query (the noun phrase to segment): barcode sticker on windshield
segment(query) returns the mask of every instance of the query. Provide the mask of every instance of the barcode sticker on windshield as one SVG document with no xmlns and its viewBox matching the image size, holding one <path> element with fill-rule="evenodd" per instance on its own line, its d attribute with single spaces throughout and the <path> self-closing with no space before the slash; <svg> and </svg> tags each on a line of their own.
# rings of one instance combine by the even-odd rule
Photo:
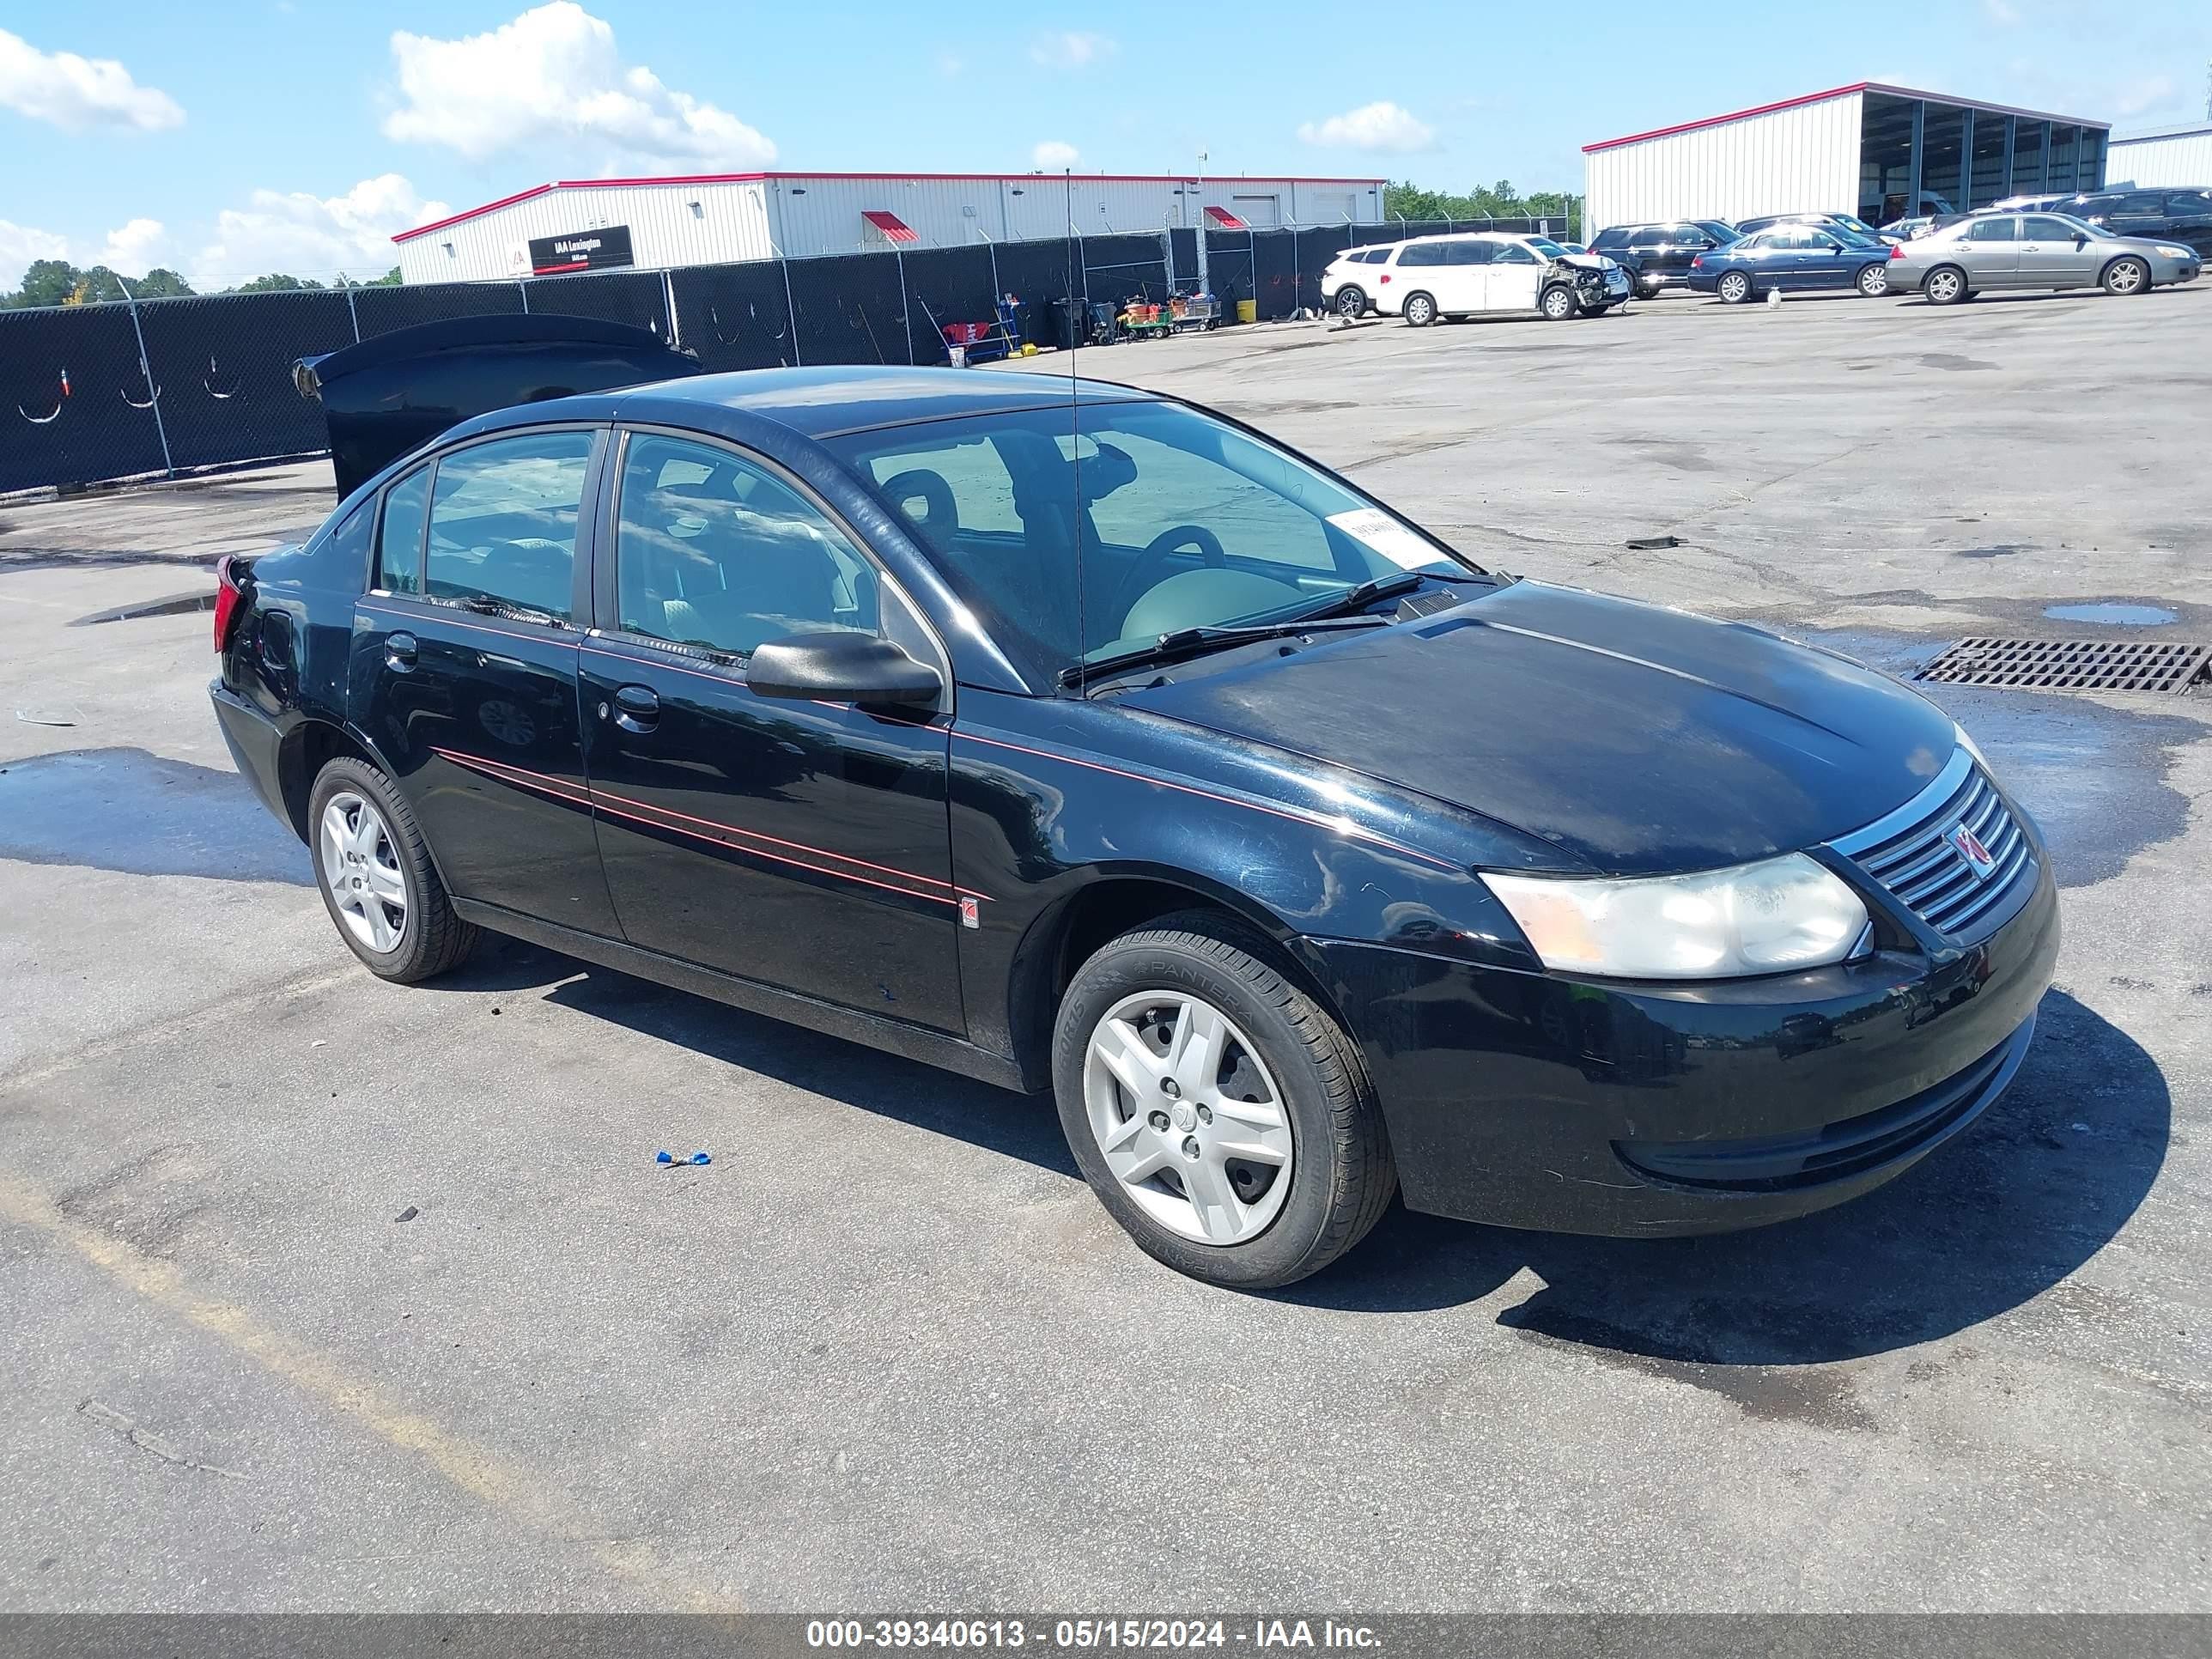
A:
<svg viewBox="0 0 2212 1659">
<path fill-rule="evenodd" d="M 1330 516 L 1327 522 L 1403 568 L 1418 569 L 1439 562 L 1443 556 L 1433 546 L 1380 508 L 1355 509 Z"/>
</svg>

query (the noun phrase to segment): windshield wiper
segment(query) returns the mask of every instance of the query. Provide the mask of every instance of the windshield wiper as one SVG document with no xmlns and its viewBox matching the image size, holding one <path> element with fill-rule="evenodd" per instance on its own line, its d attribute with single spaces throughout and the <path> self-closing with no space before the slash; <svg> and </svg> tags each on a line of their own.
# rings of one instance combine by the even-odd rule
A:
<svg viewBox="0 0 2212 1659">
<path fill-rule="evenodd" d="M 1291 637 L 1311 633 L 1344 631 L 1385 624 L 1387 617 L 1358 616 L 1318 623 L 1308 617 L 1247 625 L 1214 625 L 1187 628 L 1162 634 L 1153 643 L 1097 659 L 1072 664 L 1059 672 L 1056 683 L 1065 690 L 1092 680 L 1109 678 L 1129 668 L 1177 661 L 1216 649 L 1273 638 Z"/>
<path fill-rule="evenodd" d="M 1304 613 L 1299 621 L 1340 616 L 1357 611 L 1381 599 L 1412 590 L 1427 578 L 1422 571 L 1407 570 L 1388 574 L 1358 583 L 1320 605 Z"/>
</svg>

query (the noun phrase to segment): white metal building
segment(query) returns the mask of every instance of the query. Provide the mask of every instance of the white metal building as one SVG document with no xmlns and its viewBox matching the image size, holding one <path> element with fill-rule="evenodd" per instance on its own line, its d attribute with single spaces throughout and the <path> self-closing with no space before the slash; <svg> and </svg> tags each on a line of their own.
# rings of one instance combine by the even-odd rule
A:
<svg viewBox="0 0 2212 1659">
<path fill-rule="evenodd" d="M 2111 180 L 2148 186 L 2212 187 L 2212 121 L 2147 130 L 2112 137 L 2108 174 Z"/>
<path fill-rule="evenodd" d="M 1383 179 L 1296 177 L 1204 179 L 1149 175 L 757 173 L 550 182 L 394 237 L 406 283 L 490 279 L 631 265 L 651 268 L 847 252 L 894 245 L 926 247 L 1066 235 L 1156 231 L 1165 226 L 1260 227 L 1380 220 Z"/>
<path fill-rule="evenodd" d="M 1849 210 L 1876 224 L 1923 209 L 1914 204 L 1936 200 L 1960 211 L 2013 193 L 2099 189 L 2106 179 L 2107 124 L 1868 82 L 1859 83 L 1584 146 L 1589 227 L 1700 217 L 1737 221 L 1767 213 Z"/>
</svg>

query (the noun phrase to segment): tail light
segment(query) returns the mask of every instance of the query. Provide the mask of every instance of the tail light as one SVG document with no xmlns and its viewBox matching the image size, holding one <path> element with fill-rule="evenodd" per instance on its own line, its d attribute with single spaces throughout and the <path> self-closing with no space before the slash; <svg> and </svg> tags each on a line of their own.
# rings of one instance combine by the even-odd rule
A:
<svg viewBox="0 0 2212 1659">
<path fill-rule="evenodd" d="M 1691 269 L 1703 269 L 1703 254 L 1699 254 L 1693 257 L 1691 262 Z"/>
<path fill-rule="evenodd" d="M 225 652 L 242 606 L 244 590 L 232 571 L 233 556 L 225 555 L 218 562 L 216 571 L 218 585 L 213 614 L 213 643 L 216 653 L 220 656 Z"/>
<path fill-rule="evenodd" d="M 1889 247 L 1887 258 L 1892 261 L 1899 260 L 1905 257 L 1902 244 L 1892 243 Z"/>
</svg>

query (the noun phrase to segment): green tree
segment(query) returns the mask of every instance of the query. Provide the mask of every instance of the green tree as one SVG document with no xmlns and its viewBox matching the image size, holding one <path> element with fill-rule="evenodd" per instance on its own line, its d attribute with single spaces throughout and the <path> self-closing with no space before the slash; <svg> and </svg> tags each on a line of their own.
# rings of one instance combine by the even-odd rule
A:
<svg viewBox="0 0 2212 1659">
<path fill-rule="evenodd" d="M 313 279 L 301 279 L 287 274 L 276 273 L 258 277 L 239 286 L 231 291 L 240 294 L 283 291 L 320 290 L 325 285 Z"/>
<path fill-rule="evenodd" d="M 26 271 L 18 292 L 9 303 L 17 307 L 40 307 L 67 304 L 83 279 L 83 274 L 66 261 L 58 259 L 42 259 L 33 262 Z"/>
<path fill-rule="evenodd" d="M 404 285 L 400 267 L 395 264 L 382 276 L 373 280 L 364 286 L 389 287 L 397 287 Z"/>
<path fill-rule="evenodd" d="M 179 274 L 169 269 L 158 267 L 149 270 L 131 289 L 140 299 L 191 296 L 195 291 Z"/>
</svg>

